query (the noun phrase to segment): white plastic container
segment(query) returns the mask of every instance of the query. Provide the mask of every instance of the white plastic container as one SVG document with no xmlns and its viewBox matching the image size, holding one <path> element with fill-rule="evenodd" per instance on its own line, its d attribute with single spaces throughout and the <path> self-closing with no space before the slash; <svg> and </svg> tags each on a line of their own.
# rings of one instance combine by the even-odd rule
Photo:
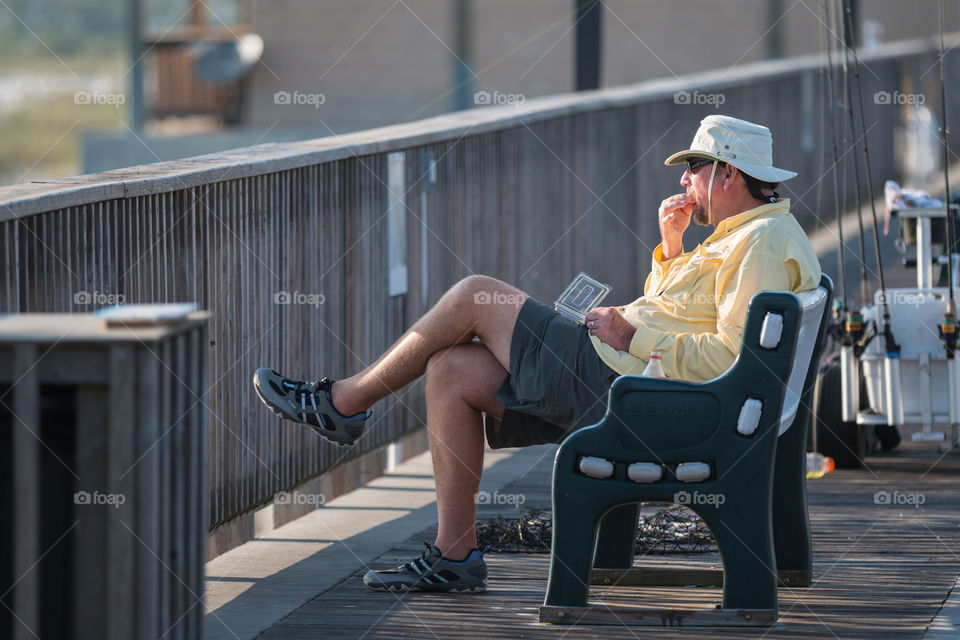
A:
<svg viewBox="0 0 960 640">
<path fill-rule="evenodd" d="M 833 459 L 816 452 L 806 452 L 806 478 L 817 478 L 821 477 L 835 469 L 835 463 Z"/>
<path fill-rule="evenodd" d="M 899 367 L 899 381 L 891 381 L 899 388 L 891 389 L 898 397 L 900 406 L 896 412 L 903 419 L 895 424 L 921 425 L 926 404 L 933 424 L 946 425 L 950 423 L 951 400 L 950 375 L 945 350 L 938 336 L 938 327 L 945 309 L 947 290 L 943 288 L 921 291 L 910 289 L 888 289 L 887 294 L 893 334 L 901 347 Z M 883 415 L 887 415 L 886 378 L 886 345 L 882 334 L 873 338 L 861 356 L 860 365 L 866 384 L 868 406 L 872 411 Z M 873 320 L 879 327 L 881 308 L 877 304 L 862 309 L 865 323 Z M 929 378 L 929 393 L 921 393 L 921 377 Z M 921 367 L 921 354 L 925 354 L 930 363 Z"/>
</svg>

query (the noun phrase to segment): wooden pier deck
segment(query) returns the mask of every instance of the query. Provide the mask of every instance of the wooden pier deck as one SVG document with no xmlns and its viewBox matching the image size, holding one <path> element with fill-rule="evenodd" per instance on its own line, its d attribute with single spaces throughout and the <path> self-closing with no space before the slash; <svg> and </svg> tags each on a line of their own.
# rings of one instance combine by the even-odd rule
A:
<svg viewBox="0 0 960 640">
<path fill-rule="evenodd" d="M 911 443 L 907 439 L 893 455 L 870 457 L 866 469 L 836 471 L 821 479 L 809 481 L 809 499 L 814 541 L 814 582 L 810 588 L 780 588 L 780 621 L 772 628 L 650 628 L 541 625 L 537 611 L 545 592 L 549 560 L 548 554 L 489 553 L 490 585 L 487 594 L 469 595 L 372 593 L 360 583 L 361 570 L 306 604 L 260 636 L 270 640 L 309 638 L 606 638 L 666 637 L 715 639 L 736 638 L 922 638 L 960 576 L 960 455 L 941 456 L 932 444 Z M 715 587 L 591 587 L 591 602 L 659 608 L 708 608 L 720 603 L 721 590 Z M 524 496 L 526 507 L 549 507 L 550 456 L 545 456 L 531 472 L 501 491 Z M 419 538 L 432 541 L 434 531 L 426 528 L 421 534 L 400 542 L 371 565 L 375 568 L 391 567 L 409 560 L 423 550 Z M 718 555 L 637 557 L 637 566 L 720 567 Z M 480 519 L 495 513 L 510 513 L 512 506 L 483 507 Z"/>
</svg>

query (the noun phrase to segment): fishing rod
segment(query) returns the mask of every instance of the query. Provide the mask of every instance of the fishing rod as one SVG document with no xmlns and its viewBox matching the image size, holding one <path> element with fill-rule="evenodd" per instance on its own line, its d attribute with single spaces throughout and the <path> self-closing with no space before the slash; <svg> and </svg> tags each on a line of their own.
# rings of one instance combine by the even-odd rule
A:
<svg viewBox="0 0 960 640">
<path fill-rule="evenodd" d="M 885 338 L 888 354 L 899 353 L 900 347 L 896 342 L 892 333 L 890 316 L 880 246 L 879 229 L 873 187 L 864 115 L 862 88 L 859 71 L 859 60 L 854 43 L 851 39 L 846 45 L 853 57 L 853 73 L 856 81 L 860 119 L 863 133 L 862 139 L 868 194 L 870 201 L 873 223 L 873 231 L 879 282 L 880 286 L 880 300 L 882 308 L 882 332 Z M 852 13 L 850 6 L 850 0 L 843 0 L 848 34 L 853 35 Z"/>
<path fill-rule="evenodd" d="M 829 117 L 831 125 L 833 165 L 832 169 L 834 184 L 835 205 L 837 221 L 837 229 L 839 244 L 839 266 L 841 290 L 841 317 L 846 315 L 848 298 L 844 254 L 845 244 L 843 234 L 842 216 L 840 192 L 839 169 L 838 135 L 836 123 L 836 105 L 834 91 L 832 52 L 832 40 L 828 35 L 826 46 L 827 63 L 826 67 L 828 102 L 830 106 L 830 113 Z M 830 24 L 829 0 L 823 0 L 822 4 L 825 26 Z"/>
<path fill-rule="evenodd" d="M 948 260 L 948 272 L 949 300 L 940 327 L 940 334 L 945 346 L 948 359 L 953 359 L 957 340 L 956 323 L 956 312 L 954 296 L 953 269 L 954 236 L 953 215 L 950 204 L 949 159 L 947 105 L 945 75 L 944 21 L 943 0 L 939 1 L 939 52 L 942 129 L 943 167 L 944 172 L 945 194 L 946 244 Z"/>
<path fill-rule="evenodd" d="M 866 247 L 865 231 L 863 221 L 863 200 L 858 157 L 854 152 L 853 158 L 857 212 L 857 218 L 859 230 L 859 242 L 861 273 L 861 298 L 864 305 L 868 304 L 870 298 L 866 259 Z M 850 71 L 848 48 L 845 42 L 852 42 L 852 31 L 847 32 L 846 21 L 842 20 L 841 24 L 844 31 L 845 44 L 844 48 L 843 67 L 844 84 L 845 84 L 851 141 L 851 146 L 856 147 L 856 135 L 855 118 L 853 110 L 852 84 L 849 79 Z M 840 15 L 842 15 L 846 4 L 846 0 L 840 0 Z"/>
<path fill-rule="evenodd" d="M 838 256 L 841 284 L 841 301 L 837 329 L 840 338 L 841 404 L 841 419 L 847 422 L 855 421 L 860 404 L 859 391 L 859 378 L 857 361 L 865 345 L 860 341 L 864 334 L 863 317 L 860 312 L 849 312 L 847 305 L 848 299 L 845 264 L 845 247 L 841 206 L 839 167 L 839 137 L 837 123 L 837 104 L 834 89 L 834 71 L 832 54 L 833 44 L 830 27 L 831 21 L 830 0 L 825 0 L 823 4 L 824 12 L 824 23 L 827 34 L 827 62 L 828 96 L 831 109 L 830 118 L 832 134 L 833 172 L 838 241 L 839 245 Z M 858 217 L 861 229 L 861 254 L 863 254 L 863 244 L 862 217 L 858 207 Z M 866 281 L 864 276 L 862 283 Z"/>
</svg>

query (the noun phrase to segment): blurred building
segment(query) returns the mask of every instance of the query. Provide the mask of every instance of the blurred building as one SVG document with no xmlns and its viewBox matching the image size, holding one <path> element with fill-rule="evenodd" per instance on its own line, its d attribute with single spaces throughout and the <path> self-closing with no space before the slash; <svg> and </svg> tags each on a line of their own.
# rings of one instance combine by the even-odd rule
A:
<svg viewBox="0 0 960 640">
<path fill-rule="evenodd" d="M 244 24 L 224 26 L 208 15 L 194 16 L 197 24 L 146 36 L 147 128 L 141 137 L 126 133 L 87 135 L 84 147 L 84 171 L 93 171 L 192 155 L 263 142 L 319 137 L 423 118 L 467 106 L 522 100 L 573 90 L 574 36 L 574 0 L 242 0 Z M 774 57 L 822 52 L 826 38 L 819 1 L 755 0 L 603 0 L 601 84 L 611 86 L 711 70 L 723 74 L 734 65 Z M 857 2 L 858 21 L 869 42 L 931 36 L 938 31 L 938 3 L 931 0 L 911 4 L 908 12 L 901 0 Z M 214 86 L 195 77 L 200 44 L 234 39 L 251 32 L 263 40 L 262 56 L 243 79 Z M 958 29 L 958 3 L 949 3 L 945 30 Z"/>
</svg>

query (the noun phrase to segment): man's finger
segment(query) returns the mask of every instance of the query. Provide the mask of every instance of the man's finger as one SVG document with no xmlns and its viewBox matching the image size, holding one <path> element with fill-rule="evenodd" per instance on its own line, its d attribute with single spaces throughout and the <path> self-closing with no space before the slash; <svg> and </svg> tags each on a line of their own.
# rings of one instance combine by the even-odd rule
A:
<svg viewBox="0 0 960 640">
<path fill-rule="evenodd" d="M 664 210 L 665 213 L 669 213 L 683 210 L 692 203 L 685 201 L 680 201 L 678 202 L 669 204 Z"/>
</svg>

